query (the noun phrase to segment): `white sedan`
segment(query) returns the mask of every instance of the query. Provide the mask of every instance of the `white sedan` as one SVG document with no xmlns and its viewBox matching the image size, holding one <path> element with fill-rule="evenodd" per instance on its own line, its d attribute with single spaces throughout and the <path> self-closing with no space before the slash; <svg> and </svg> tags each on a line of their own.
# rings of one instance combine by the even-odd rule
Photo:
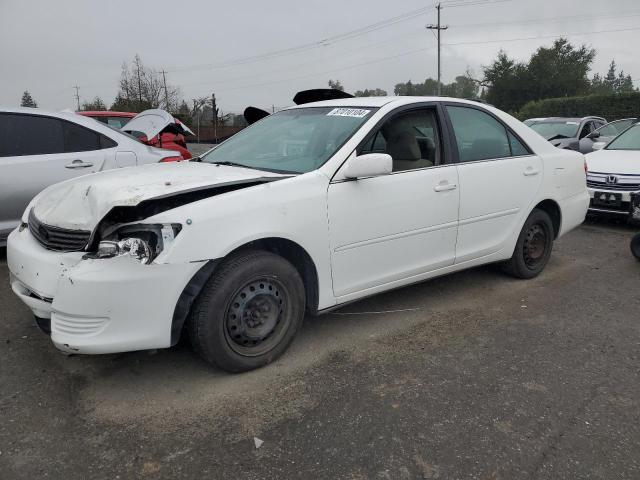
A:
<svg viewBox="0 0 640 480">
<path fill-rule="evenodd" d="M 503 262 L 506 270 L 521 279 L 537 276 L 547 264 L 554 240 L 583 222 L 588 205 L 583 154 L 556 148 L 516 119 L 490 106 L 463 100 L 432 97 L 375 97 L 324 101 L 293 107 L 262 119 L 193 162 L 155 165 L 104 172 L 52 186 L 36 197 L 24 212 L 21 226 L 9 236 L 7 257 L 13 291 L 27 304 L 57 347 L 71 353 L 105 353 L 168 347 L 176 343 L 185 329 L 202 358 L 229 371 L 244 371 L 268 364 L 285 351 L 301 324 L 305 313 L 319 314 L 360 298 L 489 262 Z"/>
<path fill-rule="evenodd" d="M 0 246 L 4 245 L 7 236 L 20 222 L 21 215 L 29 201 L 44 188 L 68 179 L 113 168 L 132 166 L 171 160 L 182 160 L 176 152 L 146 146 L 133 137 L 89 118 L 70 112 L 53 112 L 32 108 L 0 109 Z"/>
<path fill-rule="evenodd" d="M 587 182 L 588 191 L 591 198 L 589 212 L 597 214 L 606 214 L 624 217 L 632 215 L 632 206 L 634 199 L 640 192 L 640 124 L 636 123 L 611 141 L 604 149 L 590 153 L 586 156 L 588 165 Z"/>
</svg>

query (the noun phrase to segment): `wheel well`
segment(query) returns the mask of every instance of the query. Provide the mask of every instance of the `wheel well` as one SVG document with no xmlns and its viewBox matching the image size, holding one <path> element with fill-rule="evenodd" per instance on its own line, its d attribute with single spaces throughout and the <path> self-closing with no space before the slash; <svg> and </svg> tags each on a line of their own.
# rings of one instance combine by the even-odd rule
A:
<svg viewBox="0 0 640 480">
<path fill-rule="evenodd" d="M 314 263 L 310 256 L 303 247 L 290 240 L 276 237 L 272 237 L 253 241 L 243 245 L 230 252 L 230 255 L 239 251 L 249 249 L 258 249 L 268 251 L 278 255 L 289 261 L 297 270 L 302 278 L 305 289 L 306 301 L 306 308 L 309 313 L 316 313 L 318 308 L 319 286 L 317 271 Z"/>
<path fill-rule="evenodd" d="M 535 208 L 545 211 L 551 219 L 553 225 L 554 231 L 554 239 L 558 237 L 560 231 L 561 223 L 561 211 L 559 205 L 553 200 L 548 199 L 542 201 L 535 206 Z"/>
</svg>

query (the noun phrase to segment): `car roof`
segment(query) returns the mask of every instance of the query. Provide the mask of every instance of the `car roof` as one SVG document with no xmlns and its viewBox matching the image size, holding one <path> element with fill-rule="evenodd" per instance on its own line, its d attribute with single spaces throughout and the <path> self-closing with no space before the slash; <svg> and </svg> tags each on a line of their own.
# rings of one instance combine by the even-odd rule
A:
<svg viewBox="0 0 640 480">
<path fill-rule="evenodd" d="M 0 113 L 14 113 L 36 115 L 44 116 L 66 120 L 83 126 L 90 129 L 108 135 L 106 136 L 121 135 L 125 136 L 123 132 L 118 131 L 108 127 L 103 123 L 89 116 L 81 115 L 71 110 L 59 111 L 50 111 L 38 108 L 22 107 L 0 107 Z"/>
<path fill-rule="evenodd" d="M 580 122 L 589 119 L 595 119 L 599 120 L 606 121 L 603 117 L 593 116 L 588 116 L 584 117 L 546 117 L 538 119 L 530 119 L 540 121 L 563 122 L 570 121 L 576 122 Z"/>
<path fill-rule="evenodd" d="M 88 116 L 106 116 L 121 117 L 132 118 L 138 114 L 132 112 L 110 111 L 77 111 L 78 114 Z"/>
<path fill-rule="evenodd" d="M 373 97 L 356 97 L 321 101 L 303 104 L 287 108 L 290 109 L 311 107 L 369 107 L 378 108 L 390 104 L 402 105 L 423 102 L 442 102 L 447 101 L 477 105 L 487 107 L 488 105 L 468 100 L 458 98 L 431 96 L 375 96 Z"/>
</svg>

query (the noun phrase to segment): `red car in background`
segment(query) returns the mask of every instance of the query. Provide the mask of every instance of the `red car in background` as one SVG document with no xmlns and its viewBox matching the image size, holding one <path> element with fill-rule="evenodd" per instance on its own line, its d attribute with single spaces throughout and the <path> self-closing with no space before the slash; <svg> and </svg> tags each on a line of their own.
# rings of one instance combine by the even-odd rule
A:
<svg viewBox="0 0 640 480">
<path fill-rule="evenodd" d="M 179 153 L 180 157 L 171 157 L 170 161 L 188 160 L 193 157 L 187 148 L 184 134 L 193 135 L 191 130 L 164 110 L 154 109 L 144 111 L 138 114 L 131 112 L 103 111 L 79 111 L 78 114 L 93 118 L 112 127 L 119 129 L 134 136 L 143 143 L 154 147 L 173 150 Z"/>
</svg>

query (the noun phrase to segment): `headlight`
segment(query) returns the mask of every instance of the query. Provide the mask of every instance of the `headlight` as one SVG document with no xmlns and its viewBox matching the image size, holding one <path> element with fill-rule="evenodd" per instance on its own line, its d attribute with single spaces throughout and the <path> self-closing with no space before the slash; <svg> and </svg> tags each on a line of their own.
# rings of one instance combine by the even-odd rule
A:
<svg viewBox="0 0 640 480">
<path fill-rule="evenodd" d="M 111 257 L 128 255 L 134 258 L 143 264 L 149 264 L 153 258 L 151 247 L 145 240 L 139 238 L 131 237 L 117 242 L 111 241 L 101 241 L 98 246 L 96 258 L 111 258 Z"/>
<path fill-rule="evenodd" d="M 122 256 L 130 257 L 144 264 L 149 264 L 166 248 L 172 243 L 175 237 L 181 231 L 181 224 L 138 224 L 136 225 L 129 225 L 119 228 L 104 236 L 99 242 L 96 250 L 84 256 L 84 258 L 101 259 Z"/>
</svg>

